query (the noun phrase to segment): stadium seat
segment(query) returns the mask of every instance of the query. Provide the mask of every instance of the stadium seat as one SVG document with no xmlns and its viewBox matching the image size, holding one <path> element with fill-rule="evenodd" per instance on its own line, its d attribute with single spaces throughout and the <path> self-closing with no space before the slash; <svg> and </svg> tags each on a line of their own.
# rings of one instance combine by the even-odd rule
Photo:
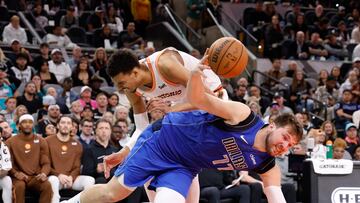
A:
<svg viewBox="0 0 360 203">
<path fill-rule="evenodd" d="M 76 87 L 72 87 L 70 91 L 74 93 L 74 95 L 80 95 L 81 88 L 84 86 L 74 86 Z"/>
<path fill-rule="evenodd" d="M 290 77 L 282 77 L 282 79 L 281 77 L 279 81 L 282 83 L 287 84 L 290 88 L 291 83 L 292 85 L 292 80 L 294 80 Z"/>
<path fill-rule="evenodd" d="M 59 96 L 63 91 L 63 89 L 61 85 L 55 84 L 46 84 L 43 88 L 46 92 L 48 88 L 51 87 L 55 88 L 55 89 L 57 92 Z"/>
<path fill-rule="evenodd" d="M 76 26 L 73 26 L 69 28 L 67 32 L 68 37 L 70 38 L 73 43 L 85 45 L 85 47 L 87 43 L 86 38 L 86 32 L 84 28 Z"/>
<path fill-rule="evenodd" d="M 309 83 L 313 89 L 316 89 L 318 85 L 318 81 L 312 78 L 305 78 L 305 81 Z"/>
<path fill-rule="evenodd" d="M 115 92 L 116 92 L 117 89 L 115 87 L 111 86 L 104 86 L 100 88 L 100 90 L 110 95 L 111 94 Z"/>
</svg>

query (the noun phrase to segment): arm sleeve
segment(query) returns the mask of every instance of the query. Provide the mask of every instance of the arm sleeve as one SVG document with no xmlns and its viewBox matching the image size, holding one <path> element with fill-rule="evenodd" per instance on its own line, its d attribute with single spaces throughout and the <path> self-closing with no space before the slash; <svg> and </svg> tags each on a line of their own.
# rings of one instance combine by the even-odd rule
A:
<svg viewBox="0 0 360 203">
<path fill-rule="evenodd" d="M 138 114 L 134 114 L 134 118 L 136 129 L 134 133 L 132 135 L 129 141 L 126 145 L 130 150 L 133 148 L 138 138 L 142 132 L 149 124 L 149 122 L 147 112 L 145 112 Z"/>
</svg>

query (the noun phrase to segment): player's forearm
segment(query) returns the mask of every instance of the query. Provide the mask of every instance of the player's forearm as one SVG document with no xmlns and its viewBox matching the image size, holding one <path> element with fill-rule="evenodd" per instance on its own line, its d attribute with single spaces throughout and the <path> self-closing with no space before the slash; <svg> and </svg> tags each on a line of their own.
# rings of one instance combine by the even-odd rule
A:
<svg viewBox="0 0 360 203">
<path fill-rule="evenodd" d="M 130 151 L 134 146 L 138 138 L 142 132 L 141 130 L 137 129 L 135 131 L 126 145 L 126 146 L 129 150 Z"/>
<path fill-rule="evenodd" d="M 267 198 L 269 203 L 286 203 L 286 201 L 281 190 L 281 187 L 279 186 L 268 186 L 264 188 L 264 192 Z"/>
</svg>

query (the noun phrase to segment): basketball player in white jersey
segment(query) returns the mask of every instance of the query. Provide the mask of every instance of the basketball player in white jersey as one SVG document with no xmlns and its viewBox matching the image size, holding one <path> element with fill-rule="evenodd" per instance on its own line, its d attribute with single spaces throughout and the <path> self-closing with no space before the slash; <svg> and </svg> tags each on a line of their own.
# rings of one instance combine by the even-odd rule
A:
<svg viewBox="0 0 360 203">
<path fill-rule="evenodd" d="M 194 109 L 186 100 L 186 86 L 190 76 L 190 72 L 198 66 L 199 60 L 188 54 L 177 50 L 173 48 L 168 48 L 161 51 L 157 52 L 142 60 L 138 61 L 135 53 L 128 49 L 123 49 L 115 53 L 109 61 L 108 69 L 108 73 L 119 90 L 123 90 L 128 98 L 133 108 L 136 128 L 138 132 L 135 132 L 127 145 L 119 152 L 105 158 L 106 172 L 110 171 L 110 169 L 123 161 L 134 145 L 141 131 L 146 128 L 148 124 L 147 111 L 151 111 L 157 109 L 167 112 L 176 111 L 182 111 Z M 206 77 L 204 82 L 210 92 L 218 94 L 227 99 L 226 91 L 222 89 L 220 78 L 215 73 L 208 69 L 203 71 Z M 198 179 L 195 178 L 189 192 L 187 203 L 198 203 L 200 193 Z M 143 98 L 151 99 L 147 109 Z M 148 194 L 151 201 L 154 194 Z M 171 103 L 170 107 L 167 103 Z"/>
</svg>

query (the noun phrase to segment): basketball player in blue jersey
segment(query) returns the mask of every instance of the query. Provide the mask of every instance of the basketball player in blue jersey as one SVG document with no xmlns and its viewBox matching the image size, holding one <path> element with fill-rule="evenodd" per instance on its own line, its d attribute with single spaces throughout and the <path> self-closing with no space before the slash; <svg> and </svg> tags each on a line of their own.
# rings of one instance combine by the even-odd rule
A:
<svg viewBox="0 0 360 203">
<path fill-rule="evenodd" d="M 190 75 L 191 70 L 196 69 L 199 63 L 199 60 L 188 54 L 173 48 L 167 48 L 157 52 L 142 60 L 138 61 L 136 54 L 132 50 L 126 49 L 122 49 L 113 55 L 109 61 L 108 72 L 118 89 L 125 92 L 133 108 L 136 127 L 137 131 L 131 138 L 130 142 L 119 152 L 104 159 L 108 167 L 106 171 L 110 171 L 110 168 L 117 165 L 122 162 L 134 145 L 141 131 L 147 127 L 149 123 L 147 119 L 147 111 L 149 112 L 156 109 L 169 112 L 189 110 L 195 108 L 187 102 L 186 95 L 186 88 Z M 203 70 L 206 76 L 205 85 L 211 92 L 221 92 L 225 96 L 227 95 L 222 88 L 220 79 L 212 70 Z M 188 196 L 187 203 L 198 203 L 200 194 L 197 176 L 190 190 L 190 195 Z M 151 99 L 146 109 L 143 99 L 145 97 Z M 150 200 L 153 200 L 153 195 L 147 191 Z M 169 107 L 168 103 L 172 103 Z"/>
<path fill-rule="evenodd" d="M 281 178 L 280 169 L 275 163 L 274 157 L 286 153 L 288 149 L 298 143 L 302 136 L 302 126 L 293 115 L 285 114 L 276 118 L 273 123 L 267 125 L 244 104 L 239 102 L 223 100 L 207 92 L 203 82 L 204 75 L 202 71 L 206 66 L 200 64 L 197 70 L 192 71 L 188 85 L 187 97 L 190 104 L 195 107 L 204 111 L 173 112 L 169 113 L 161 120 L 154 123 L 144 130 L 133 149 L 122 165 L 118 167 L 115 175 L 110 182 L 104 185 L 97 185 L 82 192 L 68 202 L 86 203 L 91 202 L 115 202 L 125 198 L 132 193 L 136 187 L 141 186 L 147 181 L 151 179 L 150 188 L 156 190 L 155 203 L 184 203 L 192 180 L 202 168 L 215 168 L 221 170 L 252 170 L 260 174 L 264 185 L 264 190 L 269 203 L 286 203 L 280 188 Z"/>
</svg>

